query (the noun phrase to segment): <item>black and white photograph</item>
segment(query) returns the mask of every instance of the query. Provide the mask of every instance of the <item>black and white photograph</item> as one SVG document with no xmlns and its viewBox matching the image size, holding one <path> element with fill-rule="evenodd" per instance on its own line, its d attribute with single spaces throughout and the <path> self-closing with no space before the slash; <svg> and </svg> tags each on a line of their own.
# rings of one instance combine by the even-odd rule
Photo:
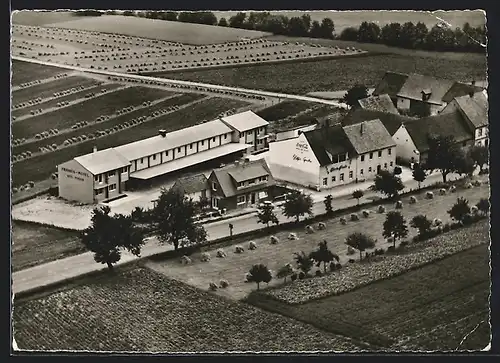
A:
<svg viewBox="0 0 500 363">
<path fill-rule="evenodd" d="M 354 11 L 319 10 L 138 10 L 12 10 L 10 42 L 11 354 L 30 353 L 309 353 L 486 352 L 491 349 L 490 298 L 490 162 L 487 11 L 481 9 L 425 11 L 358 10 Z"/>
</svg>

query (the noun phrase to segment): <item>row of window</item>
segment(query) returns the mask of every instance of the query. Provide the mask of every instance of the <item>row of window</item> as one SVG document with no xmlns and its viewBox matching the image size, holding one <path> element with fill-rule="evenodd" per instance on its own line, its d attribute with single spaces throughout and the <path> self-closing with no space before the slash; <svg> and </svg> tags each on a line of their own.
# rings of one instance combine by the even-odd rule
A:
<svg viewBox="0 0 500 363">
<path fill-rule="evenodd" d="M 369 155 L 369 159 L 372 160 L 373 158 L 374 153 L 372 152 L 370 152 Z M 379 150 L 378 152 L 378 156 L 379 158 L 382 157 L 382 150 Z M 389 148 L 388 151 L 388 155 L 392 155 L 392 148 Z M 361 155 L 361 160 L 359 161 L 363 162 L 365 159 L 365 155 Z"/>
<path fill-rule="evenodd" d="M 339 180 L 342 181 L 344 181 L 344 173 L 341 173 L 339 176 Z M 323 184 L 325 187 L 328 183 L 328 179 L 327 178 L 323 178 Z M 349 178 L 352 179 L 353 179 L 353 171 L 349 171 Z M 331 179 L 332 183 L 336 182 L 336 176 L 332 176 Z M 364 169 L 360 169 L 360 175 L 364 175 Z M 368 172 L 372 172 L 373 171 L 372 167 L 368 167 Z M 386 163 L 384 163 L 384 168 L 387 169 L 388 164 Z M 394 163 L 391 160 L 390 165 L 392 167 Z"/>
<path fill-rule="evenodd" d="M 256 183 L 256 182 L 258 183 L 263 182 L 267 182 L 268 180 L 268 176 L 266 175 L 267 176 L 262 176 L 258 178 L 249 180 L 247 181 L 247 185 L 252 185 Z M 245 184 L 245 182 L 239 182 L 238 185 L 238 187 L 243 187 Z"/>
<path fill-rule="evenodd" d="M 100 195 L 104 193 L 105 189 L 106 188 L 100 188 L 95 190 L 95 195 Z M 108 187 L 108 189 L 110 192 L 116 190 L 116 184 L 110 184 Z"/>
<path fill-rule="evenodd" d="M 103 181 L 103 176 L 109 178 L 113 177 L 116 175 L 116 171 L 111 171 L 111 172 L 95 175 L 94 180 L 97 182 L 102 183 Z M 127 173 L 129 166 L 118 169 L 118 171 L 121 173 Z"/>
<path fill-rule="evenodd" d="M 240 132 L 239 137 L 242 138 L 246 135 L 247 136 L 249 136 L 253 134 L 254 130 L 249 130 L 251 131 L 246 131 L 246 133 L 244 132 Z M 266 129 L 263 127 L 259 127 L 261 128 L 256 129 L 257 133 L 260 133 L 264 131 Z"/>
</svg>

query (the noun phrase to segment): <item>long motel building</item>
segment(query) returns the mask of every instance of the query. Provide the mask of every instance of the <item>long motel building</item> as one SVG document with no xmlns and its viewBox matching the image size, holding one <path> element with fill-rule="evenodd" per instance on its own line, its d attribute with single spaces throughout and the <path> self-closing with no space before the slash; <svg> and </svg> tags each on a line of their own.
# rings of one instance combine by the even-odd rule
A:
<svg viewBox="0 0 500 363">
<path fill-rule="evenodd" d="M 396 163 L 396 143 L 379 118 L 347 126 L 325 126 L 301 133 L 297 137 L 270 143 L 268 156 L 266 158 L 271 171 L 275 180 L 296 185 L 322 190 L 357 182 L 373 179 L 380 170 L 394 170 Z"/>
<path fill-rule="evenodd" d="M 268 122 L 251 111 L 241 113 L 225 117 L 168 133 L 164 130 L 159 130 L 158 135 L 131 143 L 98 151 L 95 147 L 92 153 L 77 157 L 58 166 L 58 178 L 59 196 L 64 199 L 89 204 L 115 199 L 124 194 L 129 184 L 150 181 L 154 178 L 211 160 L 232 155 L 240 156 L 268 149 Z"/>
</svg>

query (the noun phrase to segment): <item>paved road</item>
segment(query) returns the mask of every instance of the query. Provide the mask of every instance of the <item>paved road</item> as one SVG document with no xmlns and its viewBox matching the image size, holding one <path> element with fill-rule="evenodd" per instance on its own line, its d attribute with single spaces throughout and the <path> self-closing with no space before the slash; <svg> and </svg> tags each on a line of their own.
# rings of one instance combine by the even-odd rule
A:
<svg viewBox="0 0 500 363">
<path fill-rule="evenodd" d="M 161 78 L 131 74 L 92 69 L 79 67 L 27 58 L 24 57 L 12 56 L 12 59 L 50 66 L 94 74 L 131 79 L 160 82 L 169 85 L 174 85 L 172 84 L 196 87 L 203 87 L 212 90 L 221 90 L 276 98 L 283 99 L 289 99 L 333 105 L 341 108 L 348 109 L 347 105 L 333 100 L 329 100 L 313 97 L 288 94 L 241 88 L 232 87 L 186 81 Z"/>
<path fill-rule="evenodd" d="M 95 271 L 104 270 L 106 266 L 95 262 L 92 253 L 87 252 L 82 254 L 51 262 L 13 273 L 13 290 L 14 294 L 43 286 L 50 285 Z M 257 218 L 254 213 L 226 220 L 209 223 L 204 225 L 211 241 L 229 235 L 228 223 L 233 223 L 235 234 L 263 228 L 262 224 L 257 223 Z M 357 201 L 349 197 L 354 189 L 366 189 L 371 182 L 366 182 L 361 184 L 351 185 L 336 190 L 323 192 L 314 194 L 313 214 L 319 214 L 324 213 L 324 196 L 331 193 L 334 197 L 333 208 L 338 209 L 356 205 Z M 172 249 L 171 245 L 160 246 L 156 238 L 150 238 L 142 251 L 143 258 L 149 256 Z M 410 179 L 411 175 L 406 174 L 403 178 L 407 190 L 417 188 L 417 183 Z M 429 185 L 441 180 L 441 174 L 435 173 L 428 177 L 422 186 Z M 118 265 L 126 263 L 137 258 L 125 251 Z M 366 191 L 365 195 L 359 202 L 368 201 L 374 197 L 379 196 L 372 192 Z M 277 215 L 280 222 L 289 221 L 282 214 L 278 207 Z M 449 180 L 456 179 L 457 175 L 450 175 Z"/>
</svg>

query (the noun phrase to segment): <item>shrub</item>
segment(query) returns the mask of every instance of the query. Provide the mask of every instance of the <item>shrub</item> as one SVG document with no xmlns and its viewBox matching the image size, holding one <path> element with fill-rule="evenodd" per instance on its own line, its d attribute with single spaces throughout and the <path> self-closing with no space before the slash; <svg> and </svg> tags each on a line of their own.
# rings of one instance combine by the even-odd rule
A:
<svg viewBox="0 0 500 363">
<path fill-rule="evenodd" d="M 317 277 L 321 277 L 323 275 L 321 271 L 322 270 L 318 270 L 315 272 L 315 276 Z"/>
<path fill-rule="evenodd" d="M 319 230 L 323 230 L 326 229 L 326 224 L 322 222 L 319 222 L 318 227 Z"/>
<path fill-rule="evenodd" d="M 209 290 L 214 291 L 216 291 L 218 288 L 217 284 L 213 283 L 215 282 L 210 282 L 209 285 Z"/>
<path fill-rule="evenodd" d="M 292 281 L 293 281 L 297 280 L 298 276 L 298 275 L 297 273 L 293 273 L 290 277 Z"/>
<path fill-rule="evenodd" d="M 347 220 L 343 217 L 341 217 L 340 220 L 340 222 L 342 225 L 346 225 L 347 224 Z"/>
<path fill-rule="evenodd" d="M 429 199 L 433 199 L 434 197 L 434 193 L 430 191 L 426 192 L 426 198 Z"/>
<path fill-rule="evenodd" d="M 208 252 L 204 252 L 201 254 L 201 258 L 200 258 L 202 262 L 206 262 L 210 261 L 211 257 L 209 253 Z"/>
<path fill-rule="evenodd" d="M 218 249 L 216 253 L 216 256 L 219 258 L 223 258 L 227 257 L 227 255 L 223 249 Z"/>
<path fill-rule="evenodd" d="M 180 261 L 181 263 L 181 264 L 185 265 L 193 263 L 192 262 L 192 261 L 189 256 L 183 255 L 185 256 L 182 256 Z"/>
<path fill-rule="evenodd" d="M 244 252 L 244 248 L 243 247 L 238 245 L 238 246 L 235 247 L 235 253 L 242 253 Z"/>
<path fill-rule="evenodd" d="M 408 241 L 404 240 L 400 242 L 400 246 L 403 247 L 407 246 L 409 243 Z"/>
<path fill-rule="evenodd" d="M 397 201 L 395 205 L 395 209 L 402 209 L 403 207 L 403 203 L 400 199 L 399 201 Z"/>
<path fill-rule="evenodd" d="M 359 217 L 356 213 L 352 213 L 350 216 L 350 220 L 353 221 L 359 221 Z"/>
<path fill-rule="evenodd" d="M 293 233 L 289 233 L 288 238 L 290 240 L 298 240 L 298 238 L 297 234 L 292 232 Z"/>
<path fill-rule="evenodd" d="M 480 186 L 481 186 L 481 181 L 479 180 L 475 180 L 473 183 L 473 185 L 477 187 Z"/>
<path fill-rule="evenodd" d="M 255 250 L 257 247 L 256 243 L 254 241 L 250 241 L 249 244 L 249 245 L 248 249 L 251 250 Z"/>
<path fill-rule="evenodd" d="M 394 246 L 390 246 L 387 248 L 387 252 L 394 252 L 395 251 L 395 247 Z"/>
<path fill-rule="evenodd" d="M 442 226 L 442 230 L 443 232 L 447 232 L 451 230 L 451 225 L 448 223 L 447 223 Z"/>
<path fill-rule="evenodd" d="M 309 235 L 310 234 L 314 233 L 314 230 L 312 226 L 306 226 L 306 231 Z"/>
<path fill-rule="evenodd" d="M 220 282 L 220 287 L 223 288 L 227 288 L 229 285 L 228 281 L 224 279 L 223 278 Z"/>
<path fill-rule="evenodd" d="M 270 243 L 273 244 L 277 244 L 279 243 L 279 239 L 275 236 L 271 236 L 270 239 Z"/>
<path fill-rule="evenodd" d="M 330 262 L 329 266 L 329 270 L 332 272 L 336 270 L 337 268 L 337 267 L 336 263 L 332 261 L 333 262 Z"/>
<path fill-rule="evenodd" d="M 411 204 L 415 204 L 417 202 L 417 198 L 414 196 L 410 196 L 409 203 Z"/>
<path fill-rule="evenodd" d="M 300 271 L 298 275 L 298 278 L 302 280 L 303 279 L 307 276 L 306 275 L 303 271 Z"/>
<path fill-rule="evenodd" d="M 337 270 L 340 270 L 342 268 L 342 264 L 338 263 L 335 264 Z"/>
<path fill-rule="evenodd" d="M 383 205 L 379 205 L 378 209 L 378 213 L 385 213 L 386 210 L 384 206 Z"/>
<path fill-rule="evenodd" d="M 369 217 L 370 213 L 371 212 L 367 210 L 363 210 L 362 213 L 365 218 Z"/>
</svg>

